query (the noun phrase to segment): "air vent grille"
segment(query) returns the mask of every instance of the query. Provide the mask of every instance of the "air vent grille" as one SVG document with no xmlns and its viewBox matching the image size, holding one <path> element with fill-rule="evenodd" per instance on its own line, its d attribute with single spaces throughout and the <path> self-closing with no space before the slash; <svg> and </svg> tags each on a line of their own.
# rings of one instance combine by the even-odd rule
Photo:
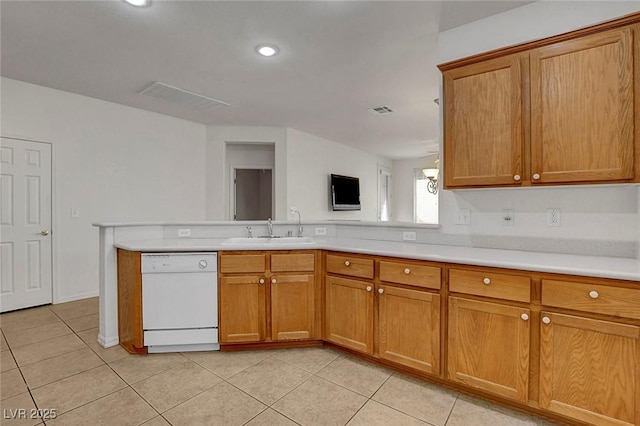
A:
<svg viewBox="0 0 640 426">
<path fill-rule="evenodd" d="M 375 114 L 382 115 L 388 114 L 393 112 L 393 111 L 389 106 L 385 105 L 383 106 L 375 107 L 370 109 L 369 111 Z"/>
<path fill-rule="evenodd" d="M 202 111 L 229 106 L 227 103 L 202 95 L 158 82 L 154 82 L 150 86 L 139 92 L 139 94 L 150 96 L 187 107 L 194 110 Z"/>
</svg>

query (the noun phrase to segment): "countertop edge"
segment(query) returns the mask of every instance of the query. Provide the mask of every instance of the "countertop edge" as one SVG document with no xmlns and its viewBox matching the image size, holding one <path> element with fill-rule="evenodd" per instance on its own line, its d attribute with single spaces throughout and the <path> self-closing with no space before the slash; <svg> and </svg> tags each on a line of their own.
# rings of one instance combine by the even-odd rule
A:
<svg viewBox="0 0 640 426">
<path fill-rule="evenodd" d="M 322 250 L 393 257 L 474 266 L 482 266 L 536 272 L 542 272 L 635 281 L 640 281 L 640 260 L 632 258 L 624 258 L 531 252 L 525 251 L 413 243 L 390 242 L 378 240 L 319 240 L 314 244 L 283 244 L 229 245 L 221 244 L 223 239 L 165 239 L 161 240 L 129 241 L 114 244 L 116 248 L 132 251 L 155 253 L 223 251 L 235 251 Z"/>
</svg>

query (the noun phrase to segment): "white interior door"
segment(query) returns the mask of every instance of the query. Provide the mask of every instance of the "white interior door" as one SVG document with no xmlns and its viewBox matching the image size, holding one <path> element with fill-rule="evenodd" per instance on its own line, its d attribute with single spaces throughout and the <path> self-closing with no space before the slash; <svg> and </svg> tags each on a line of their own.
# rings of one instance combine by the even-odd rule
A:
<svg viewBox="0 0 640 426">
<path fill-rule="evenodd" d="M 1 138 L 0 144 L 0 308 L 1 312 L 52 303 L 52 251 L 51 228 L 52 221 L 51 172 L 51 144 L 5 138 Z"/>
</svg>

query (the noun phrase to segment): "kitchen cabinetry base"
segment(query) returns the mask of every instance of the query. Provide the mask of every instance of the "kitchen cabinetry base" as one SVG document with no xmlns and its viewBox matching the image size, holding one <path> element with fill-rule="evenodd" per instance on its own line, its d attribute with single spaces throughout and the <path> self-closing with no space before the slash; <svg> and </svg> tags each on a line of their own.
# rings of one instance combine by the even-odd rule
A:
<svg viewBox="0 0 640 426">
<path fill-rule="evenodd" d="M 220 351 L 239 351 L 248 350 L 271 349 L 284 349 L 295 348 L 318 347 L 323 346 L 323 340 L 302 340 L 300 341 L 286 341 L 278 342 L 274 341 L 270 342 L 237 343 L 226 343 L 220 345 Z"/>
</svg>

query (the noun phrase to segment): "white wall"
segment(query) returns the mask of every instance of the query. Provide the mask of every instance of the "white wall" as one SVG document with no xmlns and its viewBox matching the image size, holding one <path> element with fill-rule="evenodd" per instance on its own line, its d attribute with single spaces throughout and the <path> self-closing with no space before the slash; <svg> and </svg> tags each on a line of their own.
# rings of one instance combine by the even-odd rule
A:
<svg viewBox="0 0 640 426">
<path fill-rule="evenodd" d="M 90 225 L 95 222 L 189 220 L 203 220 L 205 201 L 203 184 L 205 167 L 204 156 L 205 126 L 198 124 L 154 113 L 9 79 L 1 78 L 2 135 L 53 143 L 54 220 L 53 224 L 54 262 L 54 303 L 97 295 L 98 291 L 98 230 Z M 80 210 L 80 218 L 71 219 L 69 212 L 72 207 Z"/>
<path fill-rule="evenodd" d="M 393 212 L 393 221 L 398 222 L 414 222 L 414 169 L 435 168 L 435 161 L 437 155 L 428 157 L 413 159 L 394 160 L 392 172 L 393 192 L 392 208 Z M 430 193 L 425 196 L 434 197 Z M 437 209 L 437 201 L 435 205 Z"/>
<path fill-rule="evenodd" d="M 303 220 L 321 220 L 328 219 L 377 221 L 377 172 L 378 164 L 391 168 L 391 161 L 342 144 L 331 141 L 293 129 L 287 128 L 287 198 L 288 208 L 296 207 L 300 210 Z M 329 197 L 329 177 L 331 173 L 358 177 L 360 181 L 361 203 L 362 211 L 334 212 L 330 210 Z"/>
<path fill-rule="evenodd" d="M 540 188 L 467 190 L 463 191 L 442 191 L 440 198 L 440 222 L 444 233 L 476 235 L 496 235 L 638 242 L 638 192 L 633 185 L 616 185 L 612 186 L 569 186 L 550 189 Z M 510 11 L 440 33 L 439 38 L 440 63 L 474 54 L 531 40 L 538 39 L 587 26 L 640 10 L 640 2 L 589 1 L 585 2 L 539 1 Z M 546 208 L 562 208 L 562 227 L 553 228 L 546 225 Z M 457 208 L 469 208 L 472 212 L 471 225 L 454 225 L 454 215 Z M 502 208 L 515 209 L 515 226 L 503 226 L 500 219 Z"/>
<path fill-rule="evenodd" d="M 208 126 L 206 132 L 206 206 L 206 220 L 230 220 L 229 209 L 229 180 L 227 154 L 227 143 L 244 143 L 273 144 L 275 148 L 274 167 L 274 177 L 275 187 L 274 192 L 275 220 L 287 220 L 287 169 L 286 165 L 287 159 L 286 128 L 280 127 L 248 126 Z"/>
</svg>

